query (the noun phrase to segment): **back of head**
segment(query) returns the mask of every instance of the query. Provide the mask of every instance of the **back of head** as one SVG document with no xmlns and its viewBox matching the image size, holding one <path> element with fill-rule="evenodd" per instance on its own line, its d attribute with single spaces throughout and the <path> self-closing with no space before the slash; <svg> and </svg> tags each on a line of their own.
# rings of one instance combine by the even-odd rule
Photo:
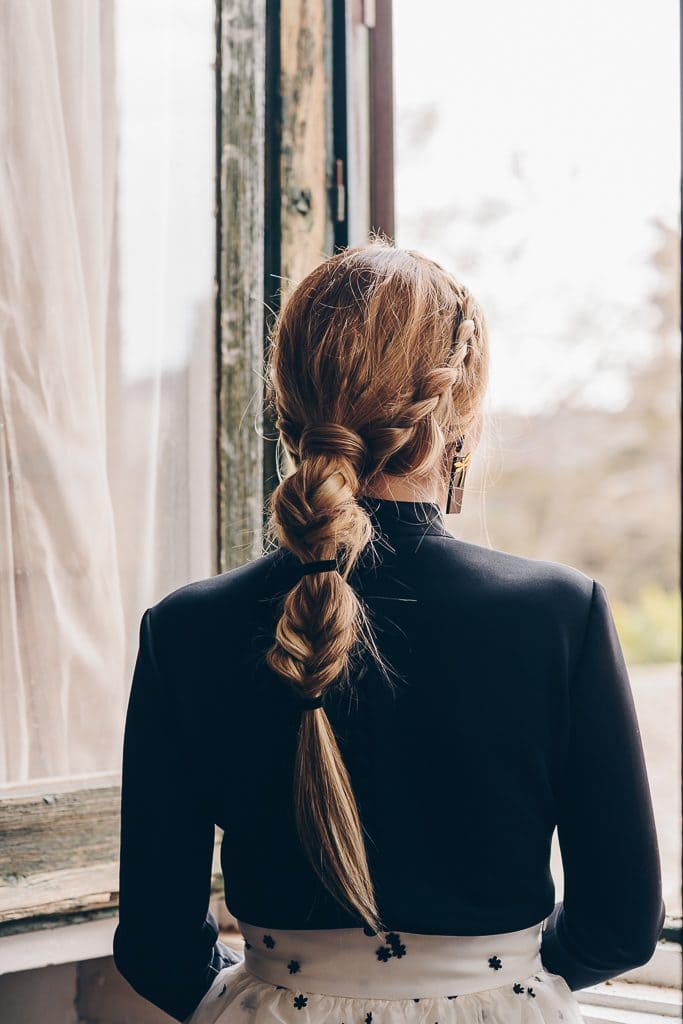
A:
<svg viewBox="0 0 683 1024">
<path fill-rule="evenodd" d="M 305 574 L 284 599 L 274 643 L 267 655 L 269 667 L 306 696 L 319 696 L 331 685 L 347 685 L 361 651 L 380 658 L 362 604 L 347 579 L 359 555 L 372 540 L 372 522 L 358 497 L 389 477 L 409 478 L 417 483 L 446 478 L 449 453 L 456 439 L 478 427 L 489 369 L 487 323 L 474 297 L 439 264 L 416 252 L 397 248 L 381 238 L 334 255 L 314 269 L 287 298 L 271 332 L 266 394 L 275 411 L 276 425 L 294 469 L 271 494 L 269 530 L 273 538 L 305 562 L 336 558 L 339 571 Z M 293 786 L 299 836 L 316 872 L 335 898 L 377 931 L 381 929 L 355 798 L 330 724 L 322 708 L 303 712 Z"/>
</svg>

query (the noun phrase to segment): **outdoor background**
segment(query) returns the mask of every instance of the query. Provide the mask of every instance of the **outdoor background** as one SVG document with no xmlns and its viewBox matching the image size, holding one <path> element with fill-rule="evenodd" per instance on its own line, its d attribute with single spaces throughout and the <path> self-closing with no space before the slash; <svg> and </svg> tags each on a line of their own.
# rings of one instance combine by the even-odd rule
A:
<svg viewBox="0 0 683 1024">
<path fill-rule="evenodd" d="M 631 677 L 653 791 L 664 873 L 664 896 L 669 914 L 681 914 L 680 850 L 679 357 L 679 272 L 678 11 L 674 1 L 578 0 L 569 7 L 528 0 L 513 5 L 484 0 L 475 4 L 399 3 L 394 5 L 397 148 L 397 244 L 422 250 L 442 262 L 473 290 L 488 316 L 493 351 L 487 429 L 469 474 L 462 515 L 448 520 L 458 537 L 529 556 L 565 562 L 600 580 L 607 588 Z M 555 847 L 554 873 L 560 873 Z"/>
</svg>

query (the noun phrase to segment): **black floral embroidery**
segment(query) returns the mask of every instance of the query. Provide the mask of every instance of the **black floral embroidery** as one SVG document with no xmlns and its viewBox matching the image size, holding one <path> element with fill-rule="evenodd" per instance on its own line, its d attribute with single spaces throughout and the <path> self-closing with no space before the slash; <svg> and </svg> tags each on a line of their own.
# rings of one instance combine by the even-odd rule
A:
<svg viewBox="0 0 683 1024">
<path fill-rule="evenodd" d="M 363 928 L 364 935 L 373 936 L 377 935 L 377 932 L 370 927 L 370 926 L 366 924 Z"/>
<path fill-rule="evenodd" d="M 300 965 L 298 961 L 294 960 L 290 960 L 287 966 L 290 974 L 296 974 L 300 969 Z"/>
<path fill-rule="evenodd" d="M 488 964 L 492 969 L 497 970 L 502 967 L 502 962 L 499 957 L 494 955 L 488 958 Z"/>
<path fill-rule="evenodd" d="M 372 1012 L 368 1012 L 365 1018 L 364 1023 L 365 1024 L 372 1024 Z"/>
<path fill-rule="evenodd" d="M 524 988 L 520 983 L 516 982 L 513 986 L 513 992 L 517 994 L 524 993 L 525 989 Z"/>
<path fill-rule="evenodd" d="M 376 955 L 381 962 L 386 962 L 393 956 L 400 958 L 406 955 L 406 946 L 400 942 L 400 935 L 395 932 L 388 932 L 385 936 L 385 941 L 389 944 L 377 948 Z"/>
<path fill-rule="evenodd" d="M 298 994 L 295 998 L 293 1002 L 294 1008 L 301 1009 L 307 1005 L 308 999 L 302 994 Z"/>
<path fill-rule="evenodd" d="M 275 944 L 276 944 L 274 938 L 269 934 L 264 934 L 262 942 L 266 945 L 266 947 L 270 949 L 274 948 Z"/>
<path fill-rule="evenodd" d="M 532 987 L 527 987 L 527 991 L 529 995 L 533 998 L 535 998 L 535 994 Z"/>
</svg>

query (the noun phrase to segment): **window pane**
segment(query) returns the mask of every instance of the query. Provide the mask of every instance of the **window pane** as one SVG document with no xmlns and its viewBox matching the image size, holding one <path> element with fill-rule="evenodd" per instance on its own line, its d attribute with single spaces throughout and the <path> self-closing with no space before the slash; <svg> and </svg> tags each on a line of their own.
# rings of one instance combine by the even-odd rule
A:
<svg viewBox="0 0 683 1024">
<path fill-rule="evenodd" d="M 122 726 L 142 611 L 171 589 L 213 570 L 213 476 L 214 72 L 214 5 L 208 0 L 118 0 L 112 4 L 58 4 L 51 19 L 37 18 L 35 4 L 3 5 L 0 56 L 8 144 L 0 172 L 0 306 L 6 343 L 0 358 L 0 537 L 0 670 L 2 681 L 0 784 L 10 788 L 23 781 L 119 769 Z"/>
<path fill-rule="evenodd" d="M 447 4 L 428 0 L 420 5 L 394 5 L 397 138 L 397 243 L 432 254 L 469 285 L 486 310 L 491 328 L 492 364 L 488 429 L 468 477 L 462 516 L 450 521 L 457 536 L 532 557 L 564 561 L 601 580 L 607 588 L 630 669 L 645 745 L 661 843 L 667 910 L 680 914 L 679 659 L 679 521 L 678 466 L 679 296 L 678 15 L 673 0 L 658 4 L 578 1 L 569 14 L 539 0 Z M 555 844 L 555 875 L 561 897 L 561 873 Z"/>
</svg>

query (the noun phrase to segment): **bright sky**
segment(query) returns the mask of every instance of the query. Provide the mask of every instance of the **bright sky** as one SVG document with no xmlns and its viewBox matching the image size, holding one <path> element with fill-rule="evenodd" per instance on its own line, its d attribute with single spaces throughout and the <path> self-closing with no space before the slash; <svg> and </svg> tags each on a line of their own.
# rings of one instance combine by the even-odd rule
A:
<svg viewBox="0 0 683 1024">
<path fill-rule="evenodd" d="M 651 334 L 646 297 L 657 281 L 646 263 L 656 241 L 650 220 L 655 214 L 677 227 L 679 212 L 678 12 L 675 0 L 576 0 L 570 5 L 549 4 L 546 0 L 456 0 L 394 0 L 394 24 L 397 142 L 397 244 L 422 250 L 445 264 L 473 290 L 486 310 L 492 330 L 491 402 L 529 412 L 547 405 L 575 374 L 585 378 L 597 354 L 607 356 L 608 368 L 588 394 L 592 401 L 619 406 L 624 396 L 618 368 L 626 352 L 645 359 Z M 428 116 L 434 128 L 428 138 L 420 139 L 419 124 Z M 477 210 L 490 212 L 487 224 L 472 221 Z"/>
</svg>

